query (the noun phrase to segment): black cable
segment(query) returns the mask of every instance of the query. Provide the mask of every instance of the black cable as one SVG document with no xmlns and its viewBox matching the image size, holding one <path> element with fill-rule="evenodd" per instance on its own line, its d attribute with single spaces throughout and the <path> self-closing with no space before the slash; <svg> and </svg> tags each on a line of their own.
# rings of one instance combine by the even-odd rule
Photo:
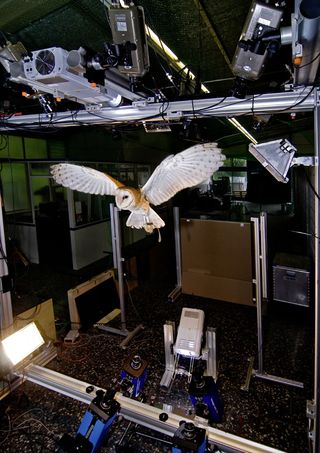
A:
<svg viewBox="0 0 320 453">
<path fill-rule="evenodd" d="M 207 107 L 204 107 L 198 110 L 196 110 L 196 113 L 208 110 L 213 110 L 228 98 L 226 96 L 223 98 L 215 104 L 212 105 Z M 236 105 L 238 104 L 252 100 L 252 97 L 248 97 L 250 98 L 241 99 L 237 101 L 231 102 L 227 105 L 230 106 Z M 257 94 L 259 95 L 255 95 L 255 98 L 262 96 L 262 94 Z M 207 115 L 202 115 L 205 116 L 209 116 Z M 210 113 L 209 111 L 208 113 Z"/>
<path fill-rule="evenodd" d="M 315 86 L 313 86 L 311 90 L 308 92 L 306 96 L 301 99 L 301 100 L 294 104 L 284 109 L 278 110 L 277 109 L 276 113 L 287 111 L 293 108 L 294 108 L 304 102 L 311 94 L 315 88 Z M 306 91 L 304 90 L 308 87 L 305 87 L 303 91 Z"/>
<path fill-rule="evenodd" d="M 311 61 L 303 65 L 299 66 L 297 66 L 297 69 L 300 69 L 310 65 L 320 57 L 320 51 Z"/>
<path fill-rule="evenodd" d="M 315 86 L 313 86 L 307 94 L 301 99 L 295 103 L 290 106 L 283 109 L 277 110 L 274 112 L 277 113 L 287 111 L 292 109 L 304 102 L 311 94 L 315 88 Z M 262 96 L 262 93 L 261 93 L 257 95 L 254 95 L 251 97 L 239 100 L 239 101 L 228 104 L 230 106 L 236 105 L 242 102 L 246 102 L 257 98 L 258 97 Z M 214 107 L 217 106 L 223 102 L 226 98 L 227 97 L 225 97 L 216 104 L 215 106 L 205 107 L 196 111 L 196 114 L 197 113 L 209 110 L 214 110 Z M 203 116 L 210 116 L 210 112 L 206 113 L 208 114 L 202 113 L 200 114 Z M 305 87 L 303 91 L 306 91 L 304 90 L 308 87 Z M 240 116 L 242 115 L 238 115 L 236 116 Z"/>
</svg>

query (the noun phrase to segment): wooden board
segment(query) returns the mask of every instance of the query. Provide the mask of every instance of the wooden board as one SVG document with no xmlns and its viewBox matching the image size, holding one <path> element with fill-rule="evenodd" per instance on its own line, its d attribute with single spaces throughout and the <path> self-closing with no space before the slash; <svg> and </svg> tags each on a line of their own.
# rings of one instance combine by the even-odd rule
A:
<svg viewBox="0 0 320 453">
<path fill-rule="evenodd" d="M 52 299 L 50 299 L 18 315 L 14 318 L 13 331 L 16 331 L 33 321 L 35 322 L 46 342 L 51 340 L 54 341 L 56 340 L 56 333 L 54 312 L 53 307 L 53 303 Z"/>
<path fill-rule="evenodd" d="M 109 270 L 102 273 L 79 285 L 77 287 L 73 288 L 68 291 L 68 301 L 71 325 L 71 329 L 75 330 L 83 327 L 84 323 L 80 318 L 81 318 L 77 304 L 77 300 L 82 296 L 107 281 L 111 279 L 114 281 L 114 270 Z M 98 309 L 104 312 L 102 319 L 96 319 L 95 323 L 102 323 L 106 316 L 109 321 L 120 313 L 119 308 L 115 313 L 114 309 L 119 307 L 111 306 L 114 304 L 114 300 L 108 301 L 108 295 L 104 293 L 104 299 L 103 304 L 99 303 L 99 307 L 95 305 L 94 300 L 88 307 L 88 314 L 93 310 Z M 117 289 L 115 289 L 115 290 L 117 294 Z M 113 312 L 112 316 L 110 312 Z M 110 310 L 108 313 L 108 309 Z M 91 316 L 87 315 L 91 318 Z"/>
<path fill-rule="evenodd" d="M 183 293 L 198 295 L 204 297 L 249 305 L 253 305 L 252 298 L 252 265 L 251 226 L 249 222 L 237 222 L 194 219 L 181 219 L 181 243 L 182 265 L 182 289 Z"/>
</svg>

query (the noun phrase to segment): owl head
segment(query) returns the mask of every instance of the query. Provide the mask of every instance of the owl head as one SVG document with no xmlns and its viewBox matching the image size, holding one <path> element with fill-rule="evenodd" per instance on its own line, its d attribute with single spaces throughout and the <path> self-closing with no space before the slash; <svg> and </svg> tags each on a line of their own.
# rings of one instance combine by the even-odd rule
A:
<svg viewBox="0 0 320 453">
<path fill-rule="evenodd" d="M 116 191 L 115 198 L 116 204 L 119 209 L 129 209 L 135 206 L 136 202 L 134 194 L 129 188 L 118 188 Z"/>
</svg>

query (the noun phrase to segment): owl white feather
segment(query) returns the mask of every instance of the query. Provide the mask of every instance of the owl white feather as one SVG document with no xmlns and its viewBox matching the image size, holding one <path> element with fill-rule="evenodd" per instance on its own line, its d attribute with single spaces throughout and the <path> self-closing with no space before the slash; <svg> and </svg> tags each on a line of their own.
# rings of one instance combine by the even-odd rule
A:
<svg viewBox="0 0 320 453">
<path fill-rule="evenodd" d="M 55 181 L 65 187 L 82 192 L 99 195 L 114 195 L 117 208 L 131 211 L 126 223 L 128 227 L 143 229 L 149 232 L 162 227 L 166 224 L 157 213 L 151 208 L 150 204 L 157 206 L 167 201 L 183 189 L 193 187 L 207 180 L 223 163 L 225 157 L 215 143 L 206 143 L 193 146 L 175 155 L 171 155 L 164 159 L 156 168 L 144 186 L 140 189 L 126 186 L 109 175 L 94 169 L 67 163 L 63 163 L 51 166 L 51 172 Z"/>
</svg>

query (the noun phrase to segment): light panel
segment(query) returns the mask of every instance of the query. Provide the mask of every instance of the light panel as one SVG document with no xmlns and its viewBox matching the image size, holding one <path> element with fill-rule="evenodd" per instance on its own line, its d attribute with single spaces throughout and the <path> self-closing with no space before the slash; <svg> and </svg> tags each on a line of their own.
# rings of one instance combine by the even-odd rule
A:
<svg viewBox="0 0 320 453">
<path fill-rule="evenodd" d="M 42 345 L 44 344 L 44 340 L 39 331 L 35 323 L 31 321 L 31 323 L 2 340 L 3 349 L 6 355 L 12 364 L 12 365 L 16 365 Z"/>
</svg>

